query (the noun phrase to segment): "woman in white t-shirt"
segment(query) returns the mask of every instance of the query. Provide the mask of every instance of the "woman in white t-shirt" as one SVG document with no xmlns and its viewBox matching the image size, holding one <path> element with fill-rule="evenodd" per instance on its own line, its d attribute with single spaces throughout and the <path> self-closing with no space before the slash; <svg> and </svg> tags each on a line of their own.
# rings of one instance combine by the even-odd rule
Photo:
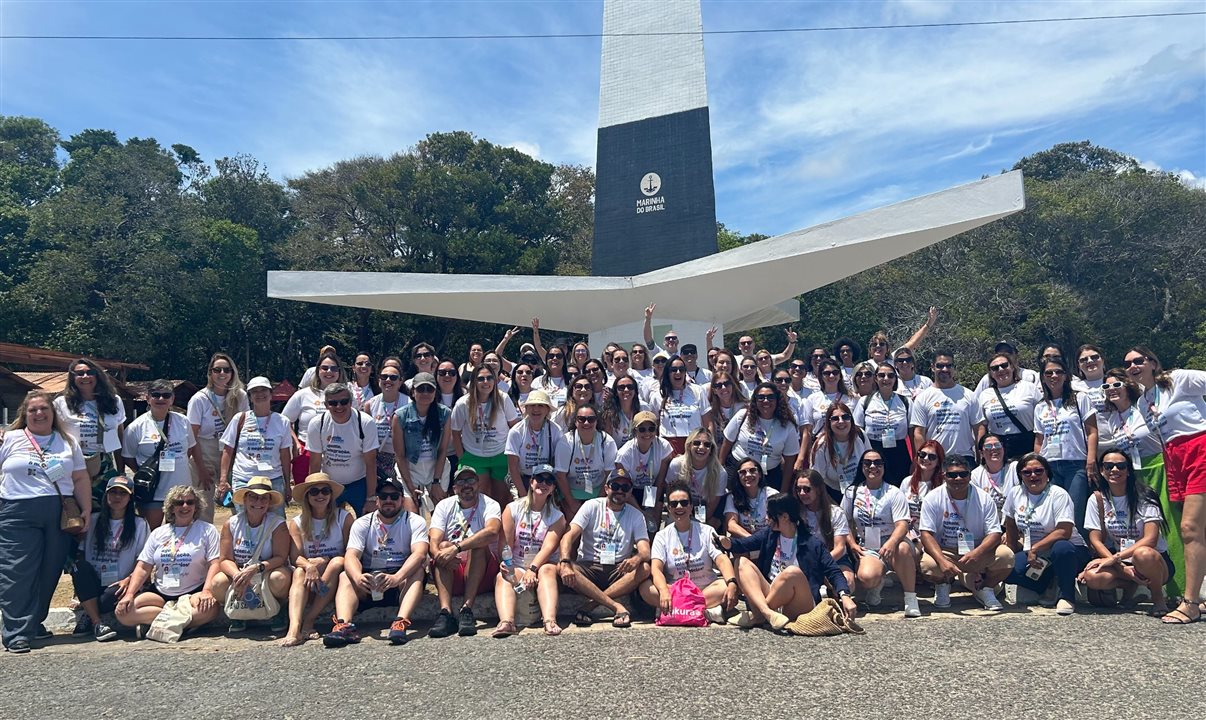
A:
<svg viewBox="0 0 1206 720">
<path fill-rule="evenodd" d="M 725 623 L 725 613 L 733 608 L 738 598 L 738 586 L 735 570 L 728 556 L 715 544 L 716 531 L 711 527 L 692 518 L 692 490 L 689 484 L 679 480 L 671 483 L 667 491 L 667 505 L 671 523 L 654 536 L 651 551 L 651 581 L 657 592 L 658 602 L 657 610 L 660 615 L 668 615 L 672 609 L 670 585 L 687 576 L 704 595 L 707 619 L 714 623 Z"/>
<path fill-rule="evenodd" d="M 220 537 L 216 528 L 210 523 L 197 519 L 198 506 L 205 502 L 190 485 L 177 485 L 170 490 L 164 500 L 165 523 L 150 532 L 125 591 L 116 608 L 116 617 L 121 624 L 128 627 L 151 624 L 168 601 L 176 600 L 187 594 L 192 608 L 192 616 L 186 628 L 201 627 L 216 618 L 221 607 L 214 594 L 213 580 L 219 572 Z"/>
<path fill-rule="evenodd" d="M 858 398 L 863 398 L 871 395 L 876 392 L 875 369 L 875 364 L 869 361 L 862 361 L 853 368 L 850 387 L 854 396 Z"/>
<path fill-rule="evenodd" d="M 910 518 L 910 527 L 909 538 L 916 542 L 920 540 L 918 522 L 920 518 L 922 503 L 929 492 L 943 484 L 944 470 L 946 455 L 940 443 L 935 440 L 927 440 L 914 454 L 912 472 L 901 480 L 901 489 L 904 493 L 909 506 Z"/>
<path fill-rule="evenodd" d="M 998 519 L 1003 521 L 1003 507 L 1009 492 L 1018 485 L 1017 462 L 1005 462 L 1004 445 L 999 437 L 991 433 L 987 433 L 979 438 L 977 445 L 982 464 L 972 471 L 971 483 L 987 493 L 993 499 L 998 511 Z"/>
<path fill-rule="evenodd" d="M 686 378 L 687 366 L 682 358 L 676 355 L 669 359 L 664 371 L 657 391 L 653 392 L 651 398 L 651 411 L 658 415 L 661 436 L 667 440 L 679 455 L 685 452 L 685 441 L 690 432 L 703 426 L 703 414 L 706 410 L 701 389 L 696 385 L 689 383 Z"/>
<path fill-rule="evenodd" d="M 1035 444 L 1034 451 L 1040 453 L 1049 461 L 1053 473 L 1052 482 L 1068 491 L 1072 498 L 1077 527 L 1083 528 L 1085 502 L 1088 498 L 1090 483 L 1097 485 L 1097 470 L 1096 465 L 1098 434 L 1096 411 L 1089 396 L 1072 389 L 1071 376 L 1062 360 L 1045 360 L 1041 366 L 1042 399 L 1034 408 Z"/>
<path fill-rule="evenodd" d="M 73 588 L 83 610 L 73 635 L 85 636 L 91 632 L 97 641 L 103 642 L 115 639 L 118 633 L 101 621 L 101 613 L 113 613 L 119 599 L 124 595 L 136 563 L 150 531 L 144 519 L 136 516 L 130 483 L 123 474 L 108 480 L 100 509 L 81 544 L 82 556 L 77 559 L 71 572 Z"/>
<path fill-rule="evenodd" d="M 1073 388 L 1079 393 L 1084 393 L 1088 395 L 1093 406 L 1099 415 L 1106 409 L 1105 393 L 1102 387 L 1105 371 L 1104 351 L 1098 345 L 1086 344 L 1077 348 L 1075 376 L 1072 380 Z"/>
<path fill-rule="evenodd" d="M 629 503 L 643 510 L 647 523 L 654 533 L 660 524 L 663 505 L 661 499 L 662 490 L 665 486 L 667 475 L 674 452 L 669 442 L 658 436 L 657 418 L 651 411 L 641 411 L 634 419 L 635 437 L 625 443 L 616 453 L 616 467 L 625 470 L 633 481 L 633 489 L 629 494 Z"/>
<path fill-rule="evenodd" d="M 286 601 L 290 588 L 290 575 L 287 568 L 291 547 L 290 537 L 284 518 L 268 510 L 283 504 L 284 498 L 265 477 L 256 477 L 233 494 L 235 503 L 243 506 L 242 512 L 232 515 L 223 527 L 220 534 L 220 571 L 213 580 L 214 596 L 221 605 L 229 591 L 242 598 L 252 581 L 256 581 L 261 573 L 266 575 L 270 592 L 281 601 L 281 609 L 271 620 L 271 630 L 275 633 L 284 632 L 288 626 Z M 246 630 L 245 621 L 232 620 L 229 627 L 231 634 Z"/>
<path fill-rule="evenodd" d="M 852 408 L 856 400 L 851 394 L 843 377 L 843 369 L 841 365 L 829 358 L 819 361 L 817 370 L 821 391 L 813 393 L 806 398 L 805 402 L 811 406 L 809 416 L 815 419 L 812 431 L 813 437 L 817 437 L 823 432 L 828 409 L 833 403 L 840 403 L 846 406 L 848 411 Z"/>
<path fill-rule="evenodd" d="M 80 357 L 68 367 L 66 386 L 62 394 L 53 401 L 56 413 L 67 433 L 80 445 L 93 485 L 93 503 L 99 505 L 99 494 L 104 486 L 101 480 L 105 475 L 120 470 L 123 466 L 118 457 L 126 418 L 125 408 L 106 372 L 92 360 Z"/>
<path fill-rule="evenodd" d="M 48 392 L 35 390 L 28 393 L 18 409 L 17 416 L 0 442 L 0 613 L 3 617 L 3 644 L 9 652 L 28 653 L 32 641 L 41 632 L 71 544 L 71 537 L 61 530 L 62 497 L 74 497 L 82 510 L 86 524 L 91 510 L 91 485 L 82 451 L 58 418 Z"/>
<path fill-rule="evenodd" d="M 1051 469 L 1047 459 L 1037 453 L 1028 453 L 1018 460 L 1018 473 L 1021 484 L 1010 492 L 1004 507 L 1006 542 L 1015 551 L 1015 567 L 1005 582 L 1042 594 L 1054 579 L 1060 589 L 1056 609 L 1059 615 L 1072 615 L 1075 611 L 1076 579 L 1091 558 L 1083 538 L 1076 530 L 1071 497 L 1066 491 L 1050 482 Z"/>
<path fill-rule="evenodd" d="M 533 389 L 541 389 L 548 393 L 553 407 L 558 410 L 565 404 L 567 397 L 567 387 L 569 380 L 565 373 L 566 365 L 566 348 L 562 345 L 554 345 L 548 349 L 544 356 L 545 368 L 544 374 L 534 380 L 532 384 Z"/>
<path fill-rule="evenodd" d="M 748 458 L 739 464 L 737 471 L 729 480 L 729 490 L 725 505 L 725 530 L 731 537 L 748 537 L 768 525 L 767 514 L 767 501 L 773 490 L 763 485 L 761 465 L 752 458 Z"/>
<path fill-rule="evenodd" d="M 827 407 L 822 420 L 822 428 L 817 434 L 817 440 L 810 450 L 810 464 L 824 479 L 831 501 L 839 503 L 856 475 L 860 459 L 869 446 L 862 429 L 853 424 L 853 415 L 849 407 L 843 402 L 834 402 Z M 820 394 L 815 392 L 810 398 Z"/>
<path fill-rule="evenodd" d="M 739 463 L 751 457 L 764 468 L 764 483 L 774 488 L 785 490 L 789 485 L 790 476 L 800 449 L 800 436 L 788 400 L 772 382 L 760 382 L 751 397 L 751 406 L 736 413 L 724 430 L 724 440 L 720 453 L 721 462 L 725 465 L 730 479 L 735 475 Z"/>
<path fill-rule="evenodd" d="M 1154 430 L 1163 444 L 1167 483 L 1156 486 L 1166 517 L 1173 516 L 1169 511 L 1173 503 L 1183 502 L 1180 531 L 1185 557 L 1185 598 L 1199 597 L 1206 566 L 1206 471 L 1201 460 L 1206 452 L 1206 371 L 1183 369 L 1163 370 L 1158 357 L 1146 347 L 1136 346 L 1125 352 L 1123 366 L 1130 377 L 1145 389 L 1138 403 L 1147 425 Z M 1165 622 L 1177 624 L 1194 621 L 1201 616 L 1201 609 L 1183 601 L 1178 608 L 1164 618 Z"/>
<path fill-rule="evenodd" d="M 850 551 L 856 559 L 858 585 L 866 591 L 866 603 L 873 608 L 880 605 L 884 574 L 889 566 L 895 571 L 904 592 L 905 617 L 920 617 L 915 585 L 918 562 L 917 550 L 907 537 L 910 525 L 908 503 L 900 489 L 884 481 L 884 460 L 876 450 L 868 450 L 862 455 L 856 477 L 843 497 L 842 508 L 851 528 Z"/>
<path fill-rule="evenodd" d="M 125 430 L 122 452 L 127 468 L 135 471 L 159 451 L 158 484 L 152 499 L 138 497 L 140 514 L 145 518 L 152 529 L 157 528 L 163 521 L 163 504 L 169 489 L 179 485 L 192 485 L 192 472 L 189 466 L 190 458 L 196 462 L 195 441 L 187 418 L 170 410 L 174 400 L 174 390 L 170 381 L 161 379 L 152 382 L 147 389 L 148 411 L 134 420 Z M 157 450 L 163 441 L 163 451 Z"/>
<path fill-rule="evenodd" d="M 1165 541 L 1168 526 L 1153 490 L 1140 483 L 1127 455 L 1119 451 L 1106 451 L 1101 458 L 1100 471 L 1108 486 L 1108 494 L 1097 489 L 1088 499 L 1085 511 L 1085 523 L 1090 548 L 1095 556 L 1078 578 L 1090 589 L 1090 602 L 1107 606 L 1113 605 L 1115 588 L 1123 588 L 1123 607 L 1132 605 L 1135 591 L 1140 585 L 1150 588 L 1152 607 L 1148 615 L 1163 616 L 1169 612 L 1164 600 L 1164 585 L 1175 569 Z"/>
<path fill-rule="evenodd" d="M 743 356 L 738 366 L 738 382 L 747 396 L 751 396 L 758 384 L 762 379 L 759 374 L 756 360 L 751 356 Z"/>
<path fill-rule="evenodd" d="M 541 463 L 532 468 L 531 483 L 526 496 L 508 504 L 502 511 L 502 541 L 510 548 L 513 572 L 501 568 L 495 582 L 495 602 L 500 620 L 491 637 L 505 637 L 517 633 L 515 617 L 517 594 L 535 591 L 539 602 L 545 635 L 557 636 L 562 632 L 555 619 L 559 597 L 557 575 L 560 540 L 565 530 L 566 519 L 553 498 L 556 487 L 556 478 L 553 466 Z"/>
<path fill-rule="evenodd" d="M 314 627 L 315 619 L 334 602 L 351 528 L 355 517 L 337 502 L 344 487 L 323 473 L 314 473 L 292 489 L 293 500 L 301 507 L 301 513 L 289 521 L 287 528 L 291 542 L 290 560 L 293 567 L 288 606 L 289 630 L 280 644 L 287 647 L 301 644 L 309 639 L 319 639 Z"/>
<path fill-rule="evenodd" d="M 1034 409 L 1042 397 L 1041 391 L 1035 384 L 1022 380 L 1021 370 L 1010 354 L 1002 352 L 993 355 L 988 362 L 990 384 L 976 394 L 976 405 L 979 410 L 979 416 L 974 423 L 977 435 L 991 431 L 1003 440 L 1007 459 L 1014 460 L 1034 450 Z"/>
<path fill-rule="evenodd" d="M 528 394 L 528 402 L 523 405 L 523 419 L 510 428 L 507 434 L 506 454 L 510 476 L 520 496 L 526 495 L 533 468 L 542 465 L 555 465 L 557 453 L 565 439 L 562 430 L 551 421 L 552 403 L 547 393 L 542 390 L 535 390 Z"/>
<path fill-rule="evenodd" d="M 383 360 L 377 376 L 380 387 L 380 393 L 372 397 L 362 409 L 376 421 L 379 446 L 376 470 L 378 477 L 387 476 L 393 478 L 398 478 L 397 460 L 392 439 L 393 419 L 396 413 L 411 402 L 411 397 L 401 393 L 402 383 L 401 361 L 395 357 L 388 357 Z M 415 513 L 417 509 L 412 500 L 410 505 L 404 504 L 405 509 Z"/>
<path fill-rule="evenodd" d="M 875 369 L 875 390 L 859 399 L 854 406 L 854 423 L 863 429 L 871 447 L 879 451 L 887 464 L 884 476 L 894 484 L 909 471 L 911 464 L 907 440 L 909 423 L 909 400 L 896 392 L 898 377 L 894 366 L 888 362 L 882 362 Z"/>
<path fill-rule="evenodd" d="M 223 449 L 221 471 L 217 492 L 219 498 L 224 498 L 227 493 L 245 486 L 253 476 L 265 476 L 271 478 L 275 489 L 282 494 L 292 484 L 291 447 L 291 434 L 288 422 L 284 416 L 271 410 L 271 383 L 262 375 L 249 380 L 247 391 L 251 399 L 251 409 L 235 415 L 227 426 L 221 439 Z"/>
<path fill-rule="evenodd" d="M 855 564 L 850 548 L 850 533 L 848 520 L 840 505 L 833 504 L 827 491 L 824 480 L 815 469 L 810 469 L 796 475 L 794 482 L 794 495 L 799 502 L 802 519 L 806 522 L 812 532 L 820 539 L 842 572 L 850 588 L 855 586 Z"/>
<path fill-rule="evenodd" d="M 576 515 L 582 501 L 597 497 L 602 489 L 606 477 L 614 469 L 617 450 L 613 439 L 597 429 L 598 415 L 593 405 L 587 404 L 577 408 L 574 417 L 575 428 L 564 435 L 565 442 L 561 444 L 556 453 L 555 467 L 566 513 L 572 517 Z M 587 381 L 579 379 L 575 383 Z"/>
<path fill-rule="evenodd" d="M 366 353 L 357 353 L 354 358 L 351 375 L 348 384 L 348 388 L 352 396 L 352 406 L 356 409 L 366 412 L 369 403 L 375 395 L 372 382 L 373 364 L 370 356 Z"/>
<path fill-rule="evenodd" d="M 686 438 L 686 454 L 677 456 L 672 460 L 667 472 L 667 481 L 681 480 L 688 483 L 692 489 L 695 506 L 695 519 L 720 527 L 723 517 L 723 498 L 726 492 L 726 475 L 719 459 L 719 447 L 711 433 L 699 427 Z"/>
<path fill-rule="evenodd" d="M 708 409 L 703 418 L 703 426 L 716 435 L 722 435 L 726 426 L 736 413 L 747 406 L 747 401 L 740 384 L 727 372 L 717 371 L 712 376 L 708 385 L 707 397 Z"/>
<path fill-rule="evenodd" d="M 325 411 L 324 388 L 333 383 L 346 383 L 346 378 L 343 367 L 337 354 L 332 350 L 325 350 L 320 356 L 313 379 L 289 398 L 281 412 L 291 425 L 296 427 L 297 452 L 292 462 L 292 477 L 305 477 L 309 472 L 310 451 L 306 445 L 309 425 L 312 419 Z"/>
<path fill-rule="evenodd" d="M 196 440 L 196 485 L 203 494 L 213 494 L 220 477 L 222 455 L 220 440 L 227 425 L 237 413 L 248 410 L 248 398 L 234 361 L 229 355 L 220 352 L 213 355 L 208 363 L 206 388 L 190 397 L 187 408 L 187 416 Z M 212 523 L 214 504 L 207 503 L 207 517 L 200 518 Z M 220 489 L 216 497 L 221 498 L 225 491 Z"/>
<path fill-rule="evenodd" d="M 505 453 L 508 430 L 519 421 L 519 412 L 509 397 L 498 390 L 496 372 L 487 366 L 481 366 L 472 372 L 473 387 L 456 403 L 450 419 L 453 443 L 461 467 L 473 467 L 478 475 L 479 492 L 489 495 L 502 505 L 512 498 L 506 482 L 508 463 Z"/>
</svg>

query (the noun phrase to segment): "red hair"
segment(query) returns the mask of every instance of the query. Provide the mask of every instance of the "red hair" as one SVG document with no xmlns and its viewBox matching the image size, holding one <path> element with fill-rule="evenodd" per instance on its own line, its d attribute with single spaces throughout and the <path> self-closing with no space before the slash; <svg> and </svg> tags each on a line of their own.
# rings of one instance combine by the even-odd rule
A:
<svg viewBox="0 0 1206 720">
<path fill-rule="evenodd" d="M 925 442 L 916 452 L 918 453 L 924 450 L 929 450 L 937 455 L 937 463 L 929 485 L 931 490 L 943 484 L 944 478 L 945 453 L 941 444 L 932 439 Z M 915 496 L 918 492 L 919 486 L 923 472 L 917 459 L 915 452 L 913 460 L 913 470 L 909 485 L 910 490 Z"/>
</svg>

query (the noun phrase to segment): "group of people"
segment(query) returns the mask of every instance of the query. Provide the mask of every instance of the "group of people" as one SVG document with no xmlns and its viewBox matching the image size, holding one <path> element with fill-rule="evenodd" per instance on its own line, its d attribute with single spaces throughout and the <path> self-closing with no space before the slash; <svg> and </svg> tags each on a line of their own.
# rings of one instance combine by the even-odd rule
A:
<svg viewBox="0 0 1206 720">
<path fill-rule="evenodd" d="M 655 344 L 652 305 L 645 312 L 645 343 L 609 344 L 597 358 L 585 344 L 542 346 L 538 319 L 515 360 L 505 356 L 516 327 L 492 351 L 474 343 L 464 363 L 440 357 L 428 342 L 412 346 L 407 359 L 356 354 L 350 368 L 327 346 L 279 413 L 273 410 L 268 378 L 242 381 L 233 358 L 217 352 L 207 367 L 207 385 L 177 414 L 173 385 L 160 379 L 148 385 L 148 411 L 129 422 L 107 374 L 89 358 L 71 363 L 65 393 L 29 392 L 0 445 L 0 608 L 5 649 L 22 653 L 46 633 L 43 623 L 63 567 L 69 568 L 81 611 L 75 634 L 113 639 L 108 612 L 122 625 L 149 625 L 169 601 L 188 603 L 191 628 L 213 622 L 227 601 L 252 589 L 280 600 L 271 624 L 289 646 L 320 637 L 316 624 L 330 611 L 334 626 L 321 637 L 329 648 L 359 642 L 355 614 L 378 604 L 397 610 L 388 638 L 404 644 L 427 582 L 434 584 L 440 608 L 430 637 L 476 634 L 473 599 L 493 591 L 499 618 L 494 637 L 517 633 L 517 605 L 535 596 L 545 634 L 558 635 L 558 592 L 579 593 L 586 603 L 573 622 L 630 625 L 635 601 L 657 615 L 673 614 L 674 584 L 687 578 L 703 595 L 708 621 L 785 630 L 828 595 L 856 616 L 855 592 L 868 607 L 879 607 L 888 574 L 902 587 L 905 617 L 919 617 L 918 580 L 933 585 L 933 608 L 949 607 L 956 586 L 989 610 L 1001 610 L 1000 588 L 1012 585 L 1017 602 L 1047 602 L 1064 615 L 1075 612 L 1079 590 L 1095 605 L 1130 604 L 1144 592 L 1155 615 L 1172 625 L 1198 621 L 1206 553 L 1206 371 L 1165 368 L 1149 348 L 1131 347 L 1111 370 L 1100 348 L 1086 343 L 1069 356 L 1052 344 L 1027 369 L 1009 343 L 998 344 L 976 389 L 959 385 L 954 353 L 938 349 L 923 376 L 915 351 L 935 323 L 935 314 L 895 352 L 883 332 L 870 338 L 867 359 L 851 338 L 799 352 L 794 332 L 776 354 L 741 336 L 737 354 L 714 345 L 715 331 L 705 335 L 705 361 L 671 329 Z M 66 532 L 69 500 L 80 508 L 86 532 Z M 212 524 L 218 502 L 236 509 L 221 529 Z M 301 512 L 285 518 L 290 498 Z"/>
</svg>

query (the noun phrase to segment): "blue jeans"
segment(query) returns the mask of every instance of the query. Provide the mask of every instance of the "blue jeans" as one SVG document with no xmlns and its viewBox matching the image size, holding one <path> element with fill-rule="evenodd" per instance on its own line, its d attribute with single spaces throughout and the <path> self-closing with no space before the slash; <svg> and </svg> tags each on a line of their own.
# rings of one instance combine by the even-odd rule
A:
<svg viewBox="0 0 1206 720">
<path fill-rule="evenodd" d="M 363 478 L 352 483 L 346 484 L 342 493 L 339 498 L 339 502 L 349 504 L 357 515 L 361 514 L 367 498 L 367 486 L 366 479 Z"/>
<path fill-rule="evenodd" d="M 1074 604 L 1076 595 L 1075 584 L 1076 577 L 1086 566 L 1091 559 L 1089 551 L 1085 546 L 1078 546 L 1067 540 L 1059 540 L 1052 547 L 1049 558 L 1050 563 L 1038 580 L 1033 580 L 1026 576 L 1028 565 L 1027 553 L 1023 551 L 1015 553 L 1015 568 L 1004 582 L 1029 589 L 1037 593 L 1044 592 L 1054 577 L 1059 587 L 1059 597 Z"/>
<path fill-rule="evenodd" d="M 0 500 L 0 612 L 3 616 L 2 640 L 6 648 L 15 640 L 32 641 L 38 628 L 45 620 L 71 545 L 71 537 L 60 529 L 61 502 L 58 495 L 16 500 Z"/>
<path fill-rule="evenodd" d="M 1076 529 L 1088 542 L 1088 532 L 1083 529 L 1086 506 L 1089 495 L 1089 488 L 1085 461 L 1073 460 L 1050 461 L 1053 473 L 1052 483 L 1068 492 L 1072 499 Z"/>
</svg>

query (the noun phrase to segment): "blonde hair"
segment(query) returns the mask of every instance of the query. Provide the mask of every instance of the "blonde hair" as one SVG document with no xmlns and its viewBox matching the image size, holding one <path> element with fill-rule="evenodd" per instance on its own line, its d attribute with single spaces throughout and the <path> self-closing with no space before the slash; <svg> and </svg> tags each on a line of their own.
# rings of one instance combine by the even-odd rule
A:
<svg viewBox="0 0 1206 720">
<path fill-rule="evenodd" d="M 55 407 L 52 394 L 44 390 L 36 389 L 28 392 L 19 406 L 16 417 L 9 426 L 9 430 L 25 430 L 28 426 L 28 405 L 31 400 L 42 399 L 48 404 L 52 425 L 52 432 L 60 434 L 70 447 L 76 444 L 74 438 L 68 433 L 65 425 L 59 416 Z"/>
<path fill-rule="evenodd" d="M 174 508 L 177 501 L 191 494 L 196 501 L 194 518 L 200 517 L 208 506 L 205 498 L 195 491 L 191 485 L 177 485 L 169 489 L 163 502 L 164 522 L 171 525 L 175 523 L 175 513 Z"/>
<path fill-rule="evenodd" d="M 301 511 L 301 533 L 304 539 L 311 542 L 314 539 L 312 530 L 313 518 L 310 506 L 310 500 L 308 495 L 305 495 L 300 505 Z M 328 513 L 325 519 L 324 530 L 325 535 L 329 536 L 331 532 L 336 519 L 339 513 L 340 505 L 336 502 L 332 492 L 332 498 L 328 503 Z"/>
<path fill-rule="evenodd" d="M 490 397 L 487 401 L 490 405 L 490 413 L 488 419 L 490 425 L 494 424 L 503 402 L 502 395 L 498 389 L 498 373 L 487 366 L 482 365 L 474 369 L 472 376 L 472 386 L 467 390 L 468 398 L 468 411 L 470 422 L 475 421 L 477 408 L 480 403 L 478 396 L 477 379 L 483 370 L 488 372 L 494 377 L 494 383 L 490 393 Z"/>
<path fill-rule="evenodd" d="M 694 430 L 687 437 L 685 443 L 685 452 L 677 480 L 682 481 L 693 487 L 692 478 L 694 472 L 690 456 L 690 448 L 693 442 L 702 437 L 712 442 L 712 447 L 710 451 L 702 490 L 704 502 L 719 494 L 721 489 L 721 477 L 722 467 L 718 458 L 718 447 L 711 433 L 702 427 Z"/>
<path fill-rule="evenodd" d="M 231 370 L 231 379 L 226 388 L 226 393 L 221 412 L 224 422 L 229 422 L 240 409 L 244 400 L 247 396 L 244 385 L 240 377 L 238 368 L 231 356 L 222 352 L 216 352 L 210 359 L 207 367 L 206 390 L 214 391 L 212 367 L 216 361 L 223 360 L 227 362 Z"/>
</svg>

